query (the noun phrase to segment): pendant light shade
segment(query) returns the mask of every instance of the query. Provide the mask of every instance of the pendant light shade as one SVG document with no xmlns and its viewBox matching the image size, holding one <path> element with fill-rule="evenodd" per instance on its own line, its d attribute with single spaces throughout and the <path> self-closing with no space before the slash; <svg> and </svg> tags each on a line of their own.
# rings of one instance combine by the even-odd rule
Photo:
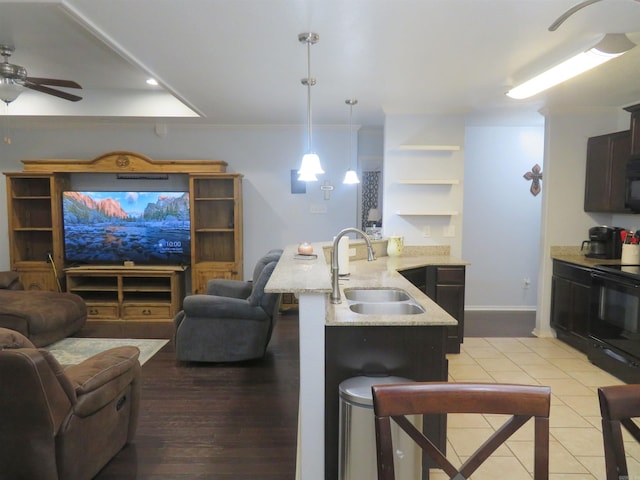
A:
<svg viewBox="0 0 640 480">
<path fill-rule="evenodd" d="M 321 166 L 319 156 L 312 150 L 312 116 L 311 87 L 317 83 L 315 79 L 311 77 L 311 60 L 310 53 L 311 45 L 316 44 L 320 36 L 315 33 L 302 33 L 298 35 L 299 42 L 307 44 L 307 56 L 308 62 L 307 77 L 301 80 L 301 83 L 307 87 L 307 130 L 308 142 L 306 154 L 303 156 L 300 169 L 298 171 L 298 180 L 303 181 L 317 181 L 317 175 L 325 173 Z"/>
<path fill-rule="evenodd" d="M 346 172 L 343 182 L 345 184 L 356 184 L 360 183 L 359 179 L 356 172 L 354 170 L 350 169 Z"/>
<path fill-rule="evenodd" d="M 313 153 L 308 153 L 303 156 L 300 169 L 298 171 L 299 176 L 298 179 L 302 181 L 316 181 L 317 179 L 316 175 L 325 173 L 321 166 L 319 158 L 317 154 Z"/>
<path fill-rule="evenodd" d="M 344 101 L 350 107 L 349 120 L 349 165 L 353 161 L 352 142 L 353 144 L 352 133 L 352 114 L 353 106 L 357 104 L 358 101 L 354 99 L 348 99 Z M 355 170 L 350 166 L 346 173 L 342 184 L 356 184 L 360 183 L 360 181 Z"/>
</svg>

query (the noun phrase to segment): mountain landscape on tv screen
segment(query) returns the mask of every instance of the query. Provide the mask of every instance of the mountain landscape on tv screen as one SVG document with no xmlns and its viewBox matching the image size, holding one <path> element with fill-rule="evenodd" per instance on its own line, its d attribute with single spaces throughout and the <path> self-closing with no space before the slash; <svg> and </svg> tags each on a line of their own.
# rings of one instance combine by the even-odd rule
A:
<svg viewBox="0 0 640 480">
<path fill-rule="evenodd" d="M 190 216 L 188 192 L 63 192 L 63 207 L 65 258 L 67 262 L 88 263 L 114 263 L 128 260 L 143 263 L 188 263 L 190 256 Z"/>
</svg>

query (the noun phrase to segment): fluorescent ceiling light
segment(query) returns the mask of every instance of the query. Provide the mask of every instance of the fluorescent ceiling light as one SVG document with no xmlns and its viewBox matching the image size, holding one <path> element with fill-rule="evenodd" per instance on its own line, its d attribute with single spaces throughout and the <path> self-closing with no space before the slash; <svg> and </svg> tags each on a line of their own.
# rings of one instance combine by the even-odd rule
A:
<svg viewBox="0 0 640 480">
<path fill-rule="evenodd" d="M 598 44 L 588 50 L 578 54 L 523 83 L 507 92 L 507 96 L 516 99 L 522 99 L 527 98 L 561 83 L 621 55 L 635 46 L 625 34 L 606 34 Z"/>
</svg>

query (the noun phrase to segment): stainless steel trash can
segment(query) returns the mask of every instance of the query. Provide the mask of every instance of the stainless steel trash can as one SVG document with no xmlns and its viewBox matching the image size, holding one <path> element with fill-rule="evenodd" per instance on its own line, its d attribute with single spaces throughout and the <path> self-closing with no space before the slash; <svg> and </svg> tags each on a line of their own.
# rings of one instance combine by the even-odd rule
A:
<svg viewBox="0 0 640 480">
<path fill-rule="evenodd" d="M 340 403 L 339 418 L 339 480 L 372 480 L 377 478 L 377 468 L 373 403 L 371 389 L 372 385 L 413 382 L 404 377 L 386 376 L 373 377 L 369 376 L 356 376 L 343 381 L 339 386 L 339 399 Z M 421 451 L 415 442 L 392 421 L 392 436 L 396 455 L 394 459 L 396 479 L 414 480 L 421 477 Z M 417 425 L 418 418 L 414 418 L 413 422 Z"/>
</svg>

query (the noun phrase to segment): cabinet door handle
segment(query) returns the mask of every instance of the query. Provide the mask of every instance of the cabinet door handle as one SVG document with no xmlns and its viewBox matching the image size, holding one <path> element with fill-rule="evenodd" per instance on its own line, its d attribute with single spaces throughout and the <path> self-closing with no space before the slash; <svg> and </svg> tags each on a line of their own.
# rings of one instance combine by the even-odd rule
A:
<svg viewBox="0 0 640 480">
<path fill-rule="evenodd" d="M 151 315 L 151 310 L 147 309 L 145 309 L 142 311 L 143 315 Z"/>
<path fill-rule="evenodd" d="M 94 308 L 91 309 L 90 308 L 88 313 L 91 315 L 97 315 L 99 312 L 99 310 Z"/>
</svg>

